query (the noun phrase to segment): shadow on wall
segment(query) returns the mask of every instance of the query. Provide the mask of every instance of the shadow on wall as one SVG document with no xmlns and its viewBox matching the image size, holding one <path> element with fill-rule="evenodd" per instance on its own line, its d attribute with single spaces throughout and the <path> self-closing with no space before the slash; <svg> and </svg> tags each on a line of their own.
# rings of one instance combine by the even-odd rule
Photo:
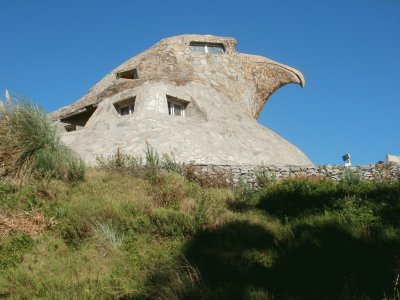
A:
<svg viewBox="0 0 400 300">
<path fill-rule="evenodd" d="M 150 299 L 381 299 L 385 291 L 389 291 L 394 277 L 394 246 L 386 241 L 371 238 L 367 240 L 357 238 L 340 224 L 331 220 L 318 225 L 302 224 L 293 227 L 292 232 L 280 240 L 275 233 L 262 226 L 239 221 L 229 223 L 217 229 L 204 230 L 195 235 L 187 244 L 183 253 L 185 260 L 171 270 L 162 270 L 151 277 L 148 284 L 155 293 Z M 189 264 L 194 267 L 193 272 L 186 272 L 182 266 Z"/>
</svg>

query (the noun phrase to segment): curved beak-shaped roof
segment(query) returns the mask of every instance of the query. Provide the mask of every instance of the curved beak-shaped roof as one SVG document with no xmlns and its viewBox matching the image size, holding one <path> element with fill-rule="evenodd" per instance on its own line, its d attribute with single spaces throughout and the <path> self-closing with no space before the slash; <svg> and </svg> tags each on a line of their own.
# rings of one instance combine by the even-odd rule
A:
<svg viewBox="0 0 400 300">
<path fill-rule="evenodd" d="M 108 74 L 94 86 L 80 99 L 72 105 L 62 108 L 50 115 L 52 119 L 64 118 L 81 112 L 86 109 L 91 109 L 104 99 L 127 89 L 136 88 L 148 82 L 164 80 L 179 86 L 189 82 L 199 82 L 215 89 L 239 105 L 243 111 L 254 118 L 257 118 L 269 97 L 279 88 L 290 83 L 300 84 L 303 88 L 305 81 L 302 73 L 295 69 L 261 56 L 238 53 L 235 49 L 236 42 L 235 38 L 206 35 L 182 35 L 164 39 L 145 51 L 127 61 Z M 217 54 L 210 52 L 199 53 L 193 50 L 192 44 L 207 46 L 222 45 L 223 52 Z M 134 74 L 128 79 L 118 75 L 125 73 Z"/>
<path fill-rule="evenodd" d="M 305 85 L 305 80 L 303 74 L 299 71 L 293 68 L 264 57 L 244 54 L 239 54 L 243 59 L 245 73 L 249 75 L 253 79 L 255 86 L 254 100 L 249 108 L 253 117 L 258 117 L 263 107 L 268 99 L 276 90 L 285 85 L 291 83 L 298 84 L 303 88 Z"/>
</svg>

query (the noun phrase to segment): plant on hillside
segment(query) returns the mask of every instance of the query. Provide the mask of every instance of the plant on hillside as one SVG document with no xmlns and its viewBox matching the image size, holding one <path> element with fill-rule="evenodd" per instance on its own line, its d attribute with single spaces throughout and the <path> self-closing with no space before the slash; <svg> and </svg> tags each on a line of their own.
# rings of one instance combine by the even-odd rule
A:
<svg viewBox="0 0 400 300">
<path fill-rule="evenodd" d="M 124 153 L 122 149 L 117 148 L 113 154 L 107 157 L 105 157 L 102 155 L 96 157 L 96 161 L 99 167 L 111 170 L 122 171 L 137 172 L 141 170 L 143 166 L 143 162 L 142 157 L 135 157 L 128 154 Z"/>
<path fill-rule="evenodd" d="M 120 248 L 123 242 L 124 236 L 124 235 L 121 230 L 120 230 L 116 224 L 109 223 L 98 221 L 100 220 L 95 220 L 93 226 L 94 236 L 100 241 L 107 244 L 110 248 L 114 250 Z"/>
<path fill-rule="evenodd" d="M 201 274 L 197 267 L 191 265 L 187 259 L 183 256 L 182 256 L 180 265 L 172 270 L 166 270 L 157 275 L 152 278 L 152 295 L 151 299 L 160 300 L 168 300 L 191 299 L 203 299 L 201 288 L 201 283 L 202 279 Z"/>
<path fill-rule="evenodd" d="M 256 171 L 255 175 L 257 180 L 258 186 L 263 188 L 275 184 L 277 180 L 275 171 L 269 171 L 263 167 L 262 167 L 257 170 Z"/>
<path fill-rule="evenodd" d="M 233 183 L 233 176 L 231 172 L 225 171 L 218 168 L 212 165 L 209 169 L 203 169 L 203 167 L 195 164 L 191 162 L 191 163 L 183 165 L 183 175 L 190 181 L 198 183 L 201 187 L 232 187 Z"/>
<path fill-rule="evenodd" d="M 361 174 L 356 170 L 346 167 L 343 171 L 341 179 L 341 183 L 346 184 L 356 184 L 360 183 L 361 179 Z"/>
<path fill-rule="evenodd" d="M 175 159 L 173 154 L 170 155 L 165 153 L 161 156 L 158 153 L 149 143 L 146 143 L 146 149 L 144 152 L 144 158 L 141 156 L 135 156 L 125 153 L 121 148 L 117 148 L 113 154 L 108 156 L 97 156 L 96 161 L 99 167 L 111 170 L 128 172 L 138 176 L 142 175 L 147 178 L 155 180 L 162 171 L 180 173 L 182 173 L 182 167 Z"/>
<path fill-rule="evenodd" d="M 162 155 L 161 162 L 162 169 L 168 172 L 174 172 L 180 174 L 182 174 L 183 170 L 183 166 L 179 163 L 177 162 L 173 153 L 169 154 L 165 153 Z"/>
<path fill-rule="evenodd" d="M 243 211 L 247 209 L 253 205 L 251 202 L 252 199 L 254 194 L 254 190 L 252 186 L 248 183 L 242 179 L 240 178 L 233 191 L 233 197 L 228 203 L 230 207 L 231 208 L 238 211 Z"/>
<path fill-rule="evenodd" d="M 363 182 L 349 185 L 321 179 L 291 178 L 257 189 L 241 181 L 235 189 L 204 188 L 176 173 L 161 172 L 155 183 L 145 177 L 145 171 L 136 177 L 129 172 L 111 172 L 107 169 L 88 169 L 85 182 L 72 184 L 51 179 L 51 188 L 57 191 L 50 198 L 37 190 L 36 183 L 24 186 L 7 183 L 0 183 L 0 211 L 10 212 L 0 216 L 0 227 L 11 228 L 4 237 L 0 236 L 0 295 L 13 299 L 293 299 L 376 299 L 399 300 L 400 214 L 400 182 Z M 20 218 L 20 210 L 35 209 L 48 220 L 54 220 L 54 226 L 26 232 L 22 225 L 29 224 L 35 218 Z"/>
<path fill-rule="evenodd" d="M 392 293 L 393 294 L 388 296 L 385 292 L 383 300 L 400 300 L 400 273 L 397 273 L 394 281 L 394 285 Z"/>
<path fill-rule="evenodd" d="M 48 118 L 46 113 L 40 108 L 28 102 L 18 99 L 12 99 L 6 91 L 6 102 L 0 104 L 0 134 L 1 138 L 0 149 L 0 176 L 4 177 L 21 178 L 34 176 L 45 177 L 52 177 L 64 180 L 73 181 L 83 179 L 85 170 L 84 162 L 76 154 L 62 143 L 56 129 Z"/>
</svg>

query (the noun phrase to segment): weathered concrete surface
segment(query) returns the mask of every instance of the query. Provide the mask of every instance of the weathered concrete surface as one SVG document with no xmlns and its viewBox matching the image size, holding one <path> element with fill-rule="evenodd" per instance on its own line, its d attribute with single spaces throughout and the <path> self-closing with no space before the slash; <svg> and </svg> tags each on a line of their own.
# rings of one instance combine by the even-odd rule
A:
<svg viewBox="0 0 400 300">
<path fill-rule="evenodd" d="M 400 156 L 391 155 L 387 154 L 389 155 L 386 155 L 386 162 L 388 163 L 392 162 L 396 163 L 400 163 Z"/>
<path fill-rule="evenodd" d="M 310 160 L 297 148 L 270 130 L 257 123 L 256 119 L 269 96 L 278 88 L 289 83 L 304 85 L 304 78 L 299 71 L 263 57 L 238 53 L 235 49 L 236 39 L 199 35 L 185 35 L 164 39 L 149 49 L 127 61 L 107 75 L 78 101 L 51 114 L 52 119 L 63 126 L 84 112 L 95 110 L 82 129 L 62 134 L 64 142 L 79 153 L 87 163 L 93 163 L 97 155 L 108 155 L 114 152 L 117 147 L 132 155 L 142 155 L 148 141 L 159 153 L 173 153 L 178 161 L 211 164 L 242 164 L 311 165 Z M 167 95 L 184 101 L 186 108 L 184 117 L 168 115 Z M 225 53 L 195 53 L 190 46 L 190 42 L 205 43 L 212 45 L 223 45 Z M 135 98 L 134 114 L 119 116 L 114 104 L 132 97 Z M 136 69 L 137 79 L 117 78 L 118 72 Z"/>
</svg>

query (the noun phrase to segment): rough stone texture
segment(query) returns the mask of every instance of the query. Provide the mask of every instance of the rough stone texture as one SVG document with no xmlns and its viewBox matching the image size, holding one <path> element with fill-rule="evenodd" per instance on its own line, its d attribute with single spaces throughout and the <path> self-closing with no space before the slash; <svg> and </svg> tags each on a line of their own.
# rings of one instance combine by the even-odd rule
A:
<svg viewBox="0 0 400 300">
<path fill-rule="evenodd" d="M 305 166 L 295 166 L 291 165 L 283 166 L 276 166 L 232 165 L 201 165 L 197 166 L 199 173 L 205 173 L 213 175 L 216 172 L 220 172 L 227 175 L 226 178 L 230 178 L 232 184 L 236 184 L 241 180 L 248 183 L 253 186 L 258 186 L 257 173 L 264 172 L 268 176 L 277 180 L 281 180 L 290 177 L 298 177 L 313 178 L 311 177 L 326 178 L 338 182 L 347 176 L 349 171 L 356 175 L 362 180 L 374 181 L 389 180 L 400 180 L 400 163 L 391 163 L 389 164 L 374 164 L 359 166 L 347 167 L 335 165 Z"/>
<path fill-rule="evenodd" d="M 89 117 L 83 128 L 80 121 L 77 131 L 63 133 L 62 137 L 64 142 L 80 154 L 87 163 L 92 164 L 98 155 L 110 155 L 119 147 L 126 153 L 137 156 L 143 154 L 147 141 L 160 153 L 173 153 L 179 162 L 194 162 L 198 164 L 235 165 L 251 164 L 256 165 L 312 165 L 311 161 L 297 148 L 270 130 L 257 123 L 256 119 L 268 98 L 277 89 L 289 83 L 304 85 L 303 75 L 297 70 L 260 56 L 238 53 L 235 49 L 236 39 L 207 35 L 184 35 L 164 39 L 149 49 L 127 61 L 107 75 L 75 103 L 49 115 L 62 129 L 65 124 L 72 124 L 81 114 Z M 210 43 L 223 45 L 225 52 L 220 54 L 198 53 L 191 50 L 190 42 Z M 167 95 L 181 100 L 187 105 L 184 117 L 168 115 Z M 135 108 L 133 114 L 120 116 L 113 105 L 130 97 L 135 97 Z M 117 78 L 118 72 L 136 69 L 137 79 Z"/>
</svg>

